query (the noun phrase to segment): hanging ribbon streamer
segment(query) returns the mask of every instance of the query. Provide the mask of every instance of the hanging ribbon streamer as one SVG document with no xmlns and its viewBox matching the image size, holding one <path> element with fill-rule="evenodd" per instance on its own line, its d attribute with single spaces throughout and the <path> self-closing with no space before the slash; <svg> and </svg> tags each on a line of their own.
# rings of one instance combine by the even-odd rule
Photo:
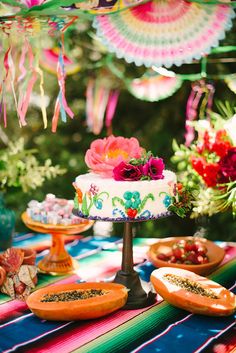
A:
<svg viewBox="0 0 236 353">
<path fill-rule="evenodd" d="M 37 45 L 40 41 L 40 36 L 45 33 L 52 35 L 62 32 L 75 21 L 75 17 L 70 17 L 66 16 L 62 18 L 55 16 L 50 16 L 41 18 L 29 17 L 17 17 L 13 16 L 2 18 L 0 22 L 0 30 L 6 35 L 9 42 L 8 48 L 3 56 L 3 61 L 4 73 L 0 83 L 0 121 L 3 121 L 5 128 L 7 125 L 7 100 L 9 100 L 9 92 L 11 92 L 14 100 L 15 108 L 19 121 L 20 127 L 27 125 L 26 116 L 30 103 L 30 101 L 36 82 L 39 81 L 40 101 L 39 99 L 43 120 L 44 128 L 47 128 L 47 122 L 46 103 L 44 89 L 44 81 L 43 72 L 39 66 L 39 54 L 41 47 Z M 66 114 L 73 118 L 74 114 L 68 106 L 65 94 L 65 83 L 64 50 L 63 34 L 60 45 L 60 52 L 58 57 L 57 74 L 59 89 L 58 97 L 56 102 L 52 128 L 55 133 L 60 113 L 62 121 L 66 122 Z M 29 38 L 32 38 L 31 44 Z"/>
<path fill-rule="evenodd" d="M 215 90 L 211 83 L 206 83 L 205 80 L 201 80 L 192 84 L 192 90 L 188 99 L 186 107 L 186 121 L 185 126 L 186 130 L 185 137 L 185 144 L 188 148 L 194 139 L 194 129 L 191 125 L 191 122 L 197 118 L 198 115 L 201 120 L 207 116 L 209 120 L 209 115 L 212 110 L 213 97 Z"/>
<path fill-rule="evenodd" d="M 105 87 L 101 84 L 100 84 L 99 80 L 90 79 L 87 86 L 86 95 L 86 121 L 89 131 L 93 132 L 96 136 L 100 133 L 103 127 L 105 117 L 105 125 L 107 129 L 107 135 L 111 134 L 112 129 L 111 126 L 118 100 L 119 93 L 118 91 L 114 91 L 109 88 Z M 106 116 L 104 115 L 106 111 Z"/>
<path fill-rule="evenodd" d="M 40 104 L 43 120 L 45 130 L 47 127 L 47 115 L 45 101 L 44 83 L 44 79 L 43 72 L 39 67 L 39 57 L 38 57 L 36 62 L 36 66 L 35 70 L 38 74 L 40 79 L 39 89 L 40 87 L 41 104 Z"/>
<path fill-rule="evenodd" d="M 61 118 L 63 122 L 66 122 L 67 118 L 66 117 L 66 113 L 68 114 L 70 118 L 74 118 L 74 114 L 69 107 L 66 100 L 65 93 L 65 76 L 64 57 L 64 46 L 63 35 L 62 33 L 62 38 L 60 43 L 59 44 L 60 50 L 58 63 L 57 68 L 57 75 L 59 87 L 60 88 L 55 107 L 54 111 L 54 115 L 52 121 L 52 132 L 56 132 L 58 123 L 59 113 L 60 111 Z"/>
<path fill-rule="evenodd" d="M 118 101 L 119 95 L 119 91 L 115 90 L 117 91 L 112 91 L 109 95 L 106 112 L 105 125 L 107 129 L 107 134 L 108 136 L 112 135 L 112 122 L 115 112 Z"/>
<path fill-rule="evenodd" d="M 34 56 L 32 48 L 28 40 L 26 38 L 25 40 L 25 45 L 27 46 L 28 60 L 30 76 L 31 76 L 28 82 L 26 91 L 25 92 L 21 97 L 18 104 L 18 112 L 20 119 L 21 125 L 25 127 L 26 123 L 25 117 L 29 106 L 31 93 L 32 93 L 34 85 L 37 80 L 37 74 L 36 70 L 34 66 Z"/>
</svg>

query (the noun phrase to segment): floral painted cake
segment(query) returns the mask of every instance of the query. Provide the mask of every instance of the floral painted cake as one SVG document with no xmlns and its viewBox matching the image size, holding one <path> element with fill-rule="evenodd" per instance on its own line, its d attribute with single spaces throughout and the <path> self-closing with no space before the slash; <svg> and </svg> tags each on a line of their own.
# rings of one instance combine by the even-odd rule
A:
<svg viewBox="0 0 236 353">
<path fill-rule="evenodd" d="M 74 181 L 73 185 L 76 190 L 75 203 L 76 212 L 78 216 L 90 219 L 98 220 L 119 221 L 135 221 L 159 218 L 169 214 L 168 208 L 171 204 L 176 191 L 176 175 L 171 171 L 166 170 L 162 159 L 153 156 L 151 152 L 146 152 L 139 144 L 137 138 L 128 138 L 111 136 L 107 138 L 94 140 L 91 145 L 85 156 L 85 161 L 90 170 L 89 173 L 78 176 Z"/>
</svg>

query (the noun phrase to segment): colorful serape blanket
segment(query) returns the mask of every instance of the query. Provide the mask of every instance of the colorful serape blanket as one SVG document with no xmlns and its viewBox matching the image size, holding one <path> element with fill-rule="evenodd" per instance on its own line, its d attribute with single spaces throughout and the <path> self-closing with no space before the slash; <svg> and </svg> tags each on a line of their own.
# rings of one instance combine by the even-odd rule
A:
<svg viewBox="0 0 236 353">
<path fill-rule="evenodd" d="M 71 322 L 51 322 L 40 319 L 30 312 L 25 303 L 17 300 L 12 300 L 1 293 L 0 298 L 0 353 L 15 352 L 38 353 L 46 352 L 65 353 L 69 352 L 88 353 L 119 353 L 133 352 L 152 353 L 156 352 L 167 353 L 178 353 L 208 352 L 221 353 L 236 352 L 236 335 L 235 316 L 223 317 L 210 317 L 192 314 L 169 305 L 158 296 L 156 305 L 136 310 L 120 310 L 108 316 L 94 320 Z M 37 288 L 49 285 L 53 283 L 69 283 L 83 281 L 111 281 L 116 271 L 120 269 L 122 239 L 114 237 L 108 238 L 67 236 L 66 241 L 66 247 L 70 254 L 79 260 L 78 274 L 63 276 L 54 276 L 39 274 L 39 282 Z M 236 275 L 236 246 L 222 242 L 217 243 L 225 249 L 226 255 L 222 265 L 209 277 L 236 293 L 235 279 Z M 151 273 L 154 269 L 153 265 L 146 260 L 146 253 L 149 246 L 157 241 L 157 239 L 134 238 L 134 255 L 135 269 L 139 272 L 143 287 L 148 286 Z M 16 235 L 13 245 L 17 247 L 32 247 L 37 250 L 37 261 L 45 255 L 50 244 L 50 235 L 28 233 Z"/>
</svg>

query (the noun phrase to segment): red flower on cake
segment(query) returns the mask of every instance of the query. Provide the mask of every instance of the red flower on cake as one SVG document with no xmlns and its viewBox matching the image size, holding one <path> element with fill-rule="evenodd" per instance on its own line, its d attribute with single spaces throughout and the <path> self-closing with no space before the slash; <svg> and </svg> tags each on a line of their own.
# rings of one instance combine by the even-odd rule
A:
<svg viewBox="0 0 236 353">
<path fill-rule="evenodd" d="M 140 180 L 143 174 L 142 173 L 142 166 L 136 166 L 122 161 L 120 164 L 113 169 L 113 176 L 115 180 L 120 181 L 136 181 Z"/>
<path fill-rule="evenodd" d="M 140 146 L 138 140 L 134 138 L 114 137 L 113 135 L 103 139 L 98 139 L 92 142 L 90 148 L 86 153 L 85 158 L 85 162 L 92 172 L 99 174 L 105 177 L 112 177 L 114 168 L 123 161 L 126 162 L 133 158 L 140 158 L 142 154 L 143 150 Z"/>
</svg>

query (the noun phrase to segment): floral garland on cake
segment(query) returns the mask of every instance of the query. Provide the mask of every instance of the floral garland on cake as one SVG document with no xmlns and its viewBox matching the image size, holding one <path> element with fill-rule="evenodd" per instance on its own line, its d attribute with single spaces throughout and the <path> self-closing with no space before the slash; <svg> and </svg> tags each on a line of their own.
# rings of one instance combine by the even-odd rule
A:
<svg viewBox="0 0 236 353">
<path fill-rule="evenodd" d="M 194 218 L 201 216 L 211 216 L 217 213 L 227 211 L 231 211 L 234 217 L 236 214 L 236 114 L 227 119 L 222 118 L 219 114 L 213 114 L 211 121 L 207 120 L 200 120 L 191 124 L 198 135 L 188 148 L 184 145 L 178 145 L 174 139 L 173 143 L 174 155 L 171 161 L 176 164 L 179 172 L 177 177 L 183 184 L 184 188 L 190 190 L 192 195 L 192 210 L 191 217 Z"/>
<path fill-rule="evenodd" d="M 117 181 L 128 181 L 151 180 L 163 179 L 164 177 L 163 173 L 165 166 L 162 158 L 154 157 L 151 152 L 146 152 L 139 144 L 138 140 L 135 138 L 125 138 L 120 136 L 116 137 L 112 135 L 107 138 L 102 139 L 98 139 L 92 142 L 90 149 L 86 152 L 85 161 L 91 172 L 97 173 L 104 177 L 112 177 Z"/>
</svg>

